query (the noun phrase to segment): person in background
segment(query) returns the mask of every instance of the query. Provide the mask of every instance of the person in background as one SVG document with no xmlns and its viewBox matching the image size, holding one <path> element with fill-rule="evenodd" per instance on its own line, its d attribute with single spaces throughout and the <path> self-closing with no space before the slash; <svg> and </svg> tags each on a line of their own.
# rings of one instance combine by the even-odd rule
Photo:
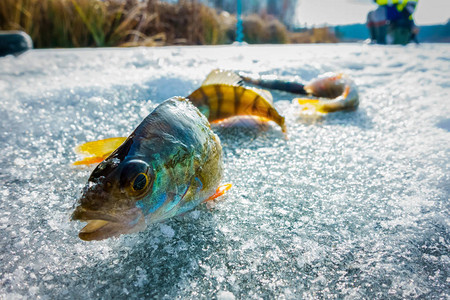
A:
<svg viewBox="0 0 450 300">
<path fill-rule="evenodd" d="M 376 10 L 369 12 L 367 19 L 367 23 L 371 36 L 372 41 L 381 44 L 406 44 L 412 40 L 417 41 L 416 37 L 418 32 L 418 27 L 415 26 L 412 16 L 419 0 L 372 0 L 379 5 Z"/>
<path fill-rule="evenodd" d="M 386 39 L 388 22 L 386 16 L 387 16 L 386 7 L 385 5 L 380 5 L 374 10 L 369 12 L 367 16 L 367 22 L 366 24 L 369 30 L 372 43 L 386 44 Z M 373 1 L 376 2 L 376 0 Z"/>
<path fill-rule="evenodd" d="M 409 28 L 410 32 L 410 38 L 408 42 L 412 40 L 418 44 L 417 35 L 419 32 L 419 28 L 415 25 L 413 17 L 413 14 L 415 10 L 418 3 L 418 0 L 404 0 L 404 7 L 402 10 L 402 14 L 403 18 L 405 21 L 405 26 Z"/>
</svg>

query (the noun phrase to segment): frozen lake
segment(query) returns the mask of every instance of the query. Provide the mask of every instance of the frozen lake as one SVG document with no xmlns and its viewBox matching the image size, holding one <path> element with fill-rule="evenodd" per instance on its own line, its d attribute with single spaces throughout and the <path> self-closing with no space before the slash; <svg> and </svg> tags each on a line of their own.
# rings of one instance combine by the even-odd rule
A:
<svg viewBox="0 0 450 300">
<path fill-rule="evenodd" d="M 347 45 L 252 46 L 248 47 L 189 47 L 31 51 L 19 57 L 0 57 L 0 299 L 125 298 L 284 299 L 337 298 L 360 299 L 412 298 L 443 299 L 450 297 L 449 205 L 450 183 L 450 45 L 428 45 L 400 47 L 386 47 L 353 44 Z M 157 104 L 174 95 L 186 96 L 196 89 L 211 70 L 217 67 L 266 74 L 289 76 L 309 80 L 327 71 L 343 71 L 353 77 L 359 87 L 361 102 L 358 110 L 331 114 L 314 121 L 302 118 L 290 103 L 294 96 L 286 93 L 274 93 L 275 104 L 286 117 L 289 140 L 285 140 L 276 125 L 263 132 L 247 129 L 217 129 L 224 148 L 225 182 L 231 182 L 233 187 L 226 196 L 212 204 L 200 206 L 192 212 L 149 227 L 144 232 L 99 242 L 83 242 L 76 236 L 84 224 L 68 221 L 92 168 L 70 166 L 78 158 L 72 150 L 78 144 L 97 139 L 128 135 Z"/>
</svg>

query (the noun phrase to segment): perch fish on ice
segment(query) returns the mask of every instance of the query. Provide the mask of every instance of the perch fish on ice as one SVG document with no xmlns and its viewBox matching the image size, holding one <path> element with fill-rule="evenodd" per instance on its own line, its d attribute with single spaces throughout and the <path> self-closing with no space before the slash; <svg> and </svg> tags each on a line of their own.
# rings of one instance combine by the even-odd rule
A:
<svg viewBox="0 0 450 300">
<path fill-rule="evenodd" d="M 203 201 L 220 196 L 230 185 L 219 186 L 223 174 L 222 150 L 219 138 L 213 133 L 205 116 L 185 98 L 175 97 L 160 104 L 150 113 L 125 141 L 121 137 L 89 143 L 83 150 L 93 153 L 99 149 L 105 153 L 120 143 L 121 145 L 97 166 L 90 176 L 78 205 L 72 215 L 72 219 L 89 223 L 79 233 L 79 237 L 84 240 L 100 240 L 119 235 L 143 230 L 147 224 L 158 222 L 191 210 Z"/>
</svg>

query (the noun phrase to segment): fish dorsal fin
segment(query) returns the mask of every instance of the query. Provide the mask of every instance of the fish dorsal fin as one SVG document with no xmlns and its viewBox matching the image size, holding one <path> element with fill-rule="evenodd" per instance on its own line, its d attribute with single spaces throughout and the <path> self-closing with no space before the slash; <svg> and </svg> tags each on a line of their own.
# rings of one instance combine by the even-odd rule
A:
<svg viewBox="0 0 450 300">
<path fill-rule="evenodd" d="M 202 86 L 218 84 L 223 84 L 236 86 L 237 85 L 242 85 L 242 78 L 237 74 L 232 71 L 219 69 L 215 69 L 210 72 L 204 81 L 203 80 Z"/>
<path fill-rule="evenodd" d="M 252 89 L 256 92 L 262 97 L 266 99 L 269 103 L 273 104 L 273 97 L 270 91 L 262 89 L 256 88 L 250 88 Z"/>
</svg>

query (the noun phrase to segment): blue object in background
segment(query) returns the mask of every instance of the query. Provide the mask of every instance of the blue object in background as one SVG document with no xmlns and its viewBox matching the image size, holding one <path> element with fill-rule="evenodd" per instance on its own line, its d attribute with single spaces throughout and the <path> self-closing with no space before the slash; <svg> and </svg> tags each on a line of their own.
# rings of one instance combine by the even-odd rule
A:
<svg viewBox="0 0 450 300">
<path fill-rule="evenodd" d="M 236 40 L 238 43 L 242 43 L 243 41 L 243 31 L 242 14 L 242 2 L 243 1 L 239 0 L 237 2 L 237 21 L 236 36 Z"/>
<path fill-rule="evenodd" d="M 26 33 L 22 31 L 0 31 L 0 56 L 13 55 L 18 55 L 24 52 L 33 48 L 31 37 Z"/>
<path fill-rule="evenodd" d="M 401 13 L 397 8 L 397 7 L 393 5 L 389 5 L 387 6 L 386 7 L 386 16 L 387 20 L 392 21 L 397 21 L 401 19 L 402 18 L 402 14 Z"/>
</svg>

